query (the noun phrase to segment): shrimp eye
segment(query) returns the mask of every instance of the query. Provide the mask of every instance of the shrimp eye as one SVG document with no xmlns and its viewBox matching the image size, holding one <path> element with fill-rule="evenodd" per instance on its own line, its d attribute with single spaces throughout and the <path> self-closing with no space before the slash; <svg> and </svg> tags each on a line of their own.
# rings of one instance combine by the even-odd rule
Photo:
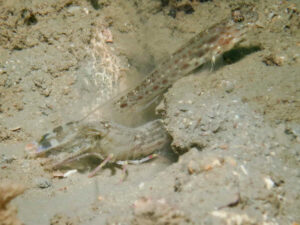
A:
<svg viewBox="0 0 300 225">
<path fill-rule="evenodd" d="M 39 142 L 39 145 L 42 146 L 43 149 L 51 147 L 51 143 L 47 140 L 47 137 L 51 134 L 47 133 L 44 135 L 43 135 Z"/>
</svg>

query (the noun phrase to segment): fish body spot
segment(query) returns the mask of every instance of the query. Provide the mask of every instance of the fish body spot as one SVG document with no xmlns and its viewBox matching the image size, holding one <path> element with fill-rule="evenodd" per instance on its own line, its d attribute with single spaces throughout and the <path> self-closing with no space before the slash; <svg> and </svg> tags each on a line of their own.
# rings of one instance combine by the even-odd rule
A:
<svg viewBox="0 0 300 225">
<path fill-rule="evenodd" d="M 128 104 L 127 103 L 123 103 L 119 106 L 122 108 L 124 108 L 128 106 Z"/>
<path fill-rule="evenodd" d="M 156 90 L 160 87 L 157 85 L 153 87 L 153 90 Z"/>
<path fill-rule="evenodd" d="M 162 84 L 167 84 L 168 82 L 167 78 L 166 80 L 165 78 L 162 82 Z"/>
<path fill-rule="evenodd" d="M 208 43 L 212 43 L 216 41 L 219 37 L 220 36 L 214 35 L 216 36 L 212 36 L 209 40 L 208 38 Z"/>
<path fill-rule="evenodd" d="M 219 45 L 224 46 L 229 44 L 229 42 L 230 44 L 233 39 L 233 37 L 229 37 L 231 38 L 221 38 L 218 42 Z"/>
<path fill-rule="evenodd" d="M 185 69 L 189 67 L 190 65 L 186 63 L 187 64 L 182 65 L 181 69 Z"/>
</svg>

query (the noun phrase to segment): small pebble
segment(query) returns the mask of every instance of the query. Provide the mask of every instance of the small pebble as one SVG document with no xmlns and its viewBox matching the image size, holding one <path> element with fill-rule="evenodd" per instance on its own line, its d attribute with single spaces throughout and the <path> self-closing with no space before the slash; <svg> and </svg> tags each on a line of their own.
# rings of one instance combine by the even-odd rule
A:
<svg viewBox="0 0 300 225">
<path fill-rule="evenodd" d="M 269 177 L 265 177 L 264 179 L 265 183 L 267 189 L 269 190 L 275 186 L 275 185 L 274 181 L 270 178 Z"/>
<path fill-rule="evenodd" d="M 36 178 L 35 181 L 36 186 L 42 189 L 50 187 L 52 184 L 50 180 L 46 178 L 40 177 L 41 178 Z"/>
<path fill-rule="evenodd" d="M 228 94 L 229 93 L 233 92 L 234 88 L 235 88 L 233 83 L 231 82 L 226 82 L 225 90 Z"/>
<path fill-rule="evenodd" d="M 145 183 L 143 182 L 142 181 L 139 185 L 139 189 L 142 190 L 144 187 Z"/>
</svg>

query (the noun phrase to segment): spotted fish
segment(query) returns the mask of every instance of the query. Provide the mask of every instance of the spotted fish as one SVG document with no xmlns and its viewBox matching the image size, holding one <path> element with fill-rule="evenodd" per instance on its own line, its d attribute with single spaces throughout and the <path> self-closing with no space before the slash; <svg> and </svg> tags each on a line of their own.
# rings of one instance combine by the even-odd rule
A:
<svg viewBox="0 0 300 225">
<path fill-rule="evenodd" d="M 164 92 L 176 81 L 194 70 L 205 63 L 211 61 L 214 63 L 217 57 L 223 53 L 231 49 L 239 42 L 243 39 L 244 35 L 247 30 L 247 26 L 240 24 L 236 24 L 227 20 L 223 20 L 223 21 L 198 34 L 191 39 L 184 45 L 172 54 L 169 58 L 165 60 L 136 86 L 124 93 L 113 101 L 114 109 L 118 109 L 121 111 L 124 109 L 129 108 L 135 105 L 148 102 Z"/>
</svg>

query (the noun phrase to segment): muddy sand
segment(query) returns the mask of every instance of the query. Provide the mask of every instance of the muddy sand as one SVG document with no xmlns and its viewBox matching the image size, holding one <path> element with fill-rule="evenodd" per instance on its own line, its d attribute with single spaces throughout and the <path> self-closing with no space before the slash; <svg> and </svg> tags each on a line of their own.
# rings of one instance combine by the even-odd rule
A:
<svg viewBox="0 0 300 225">
<path fill-rule="evenodd" d="M 263 224 L 267 225 L 286 224 L 295 225 L 300 223 L 300 41 L 299 1 L 229 1 L 213 1 L 137 0 L 43 1 L 5 1 L 0 1 L 0 187 L 0 224 L 69 224 L 228 224 Z M 164 59 L 196 34 L 223 19 L 232 16 L 236 22 L 244 22 L 247 18 L 246 10 L 257 21 L 238 47 L 223 55 L 214 66 L 209 65 L 177 81 L 163 96 L 146 120 L 156 117 L 162 118 L 165 127 L 172 139 L 171 145 L 160 151 L 157 158 L 139 165 L 128 165 L 128 177 L 121 183 L 122 169 L 107 166 L 91 179 L 86 176 L 96 164 L 80 162 L 58 171 L 46 170 L 44 166 L 45 158 L 29 158 L 24 146 L 61 124 L 84 117 L 93 109 L 143 78 Z M 65 173 L 75 169 L 75 173 L 62 177 Z M 135 120 L 126 116 L 120 120 Z"/>
</svg>

